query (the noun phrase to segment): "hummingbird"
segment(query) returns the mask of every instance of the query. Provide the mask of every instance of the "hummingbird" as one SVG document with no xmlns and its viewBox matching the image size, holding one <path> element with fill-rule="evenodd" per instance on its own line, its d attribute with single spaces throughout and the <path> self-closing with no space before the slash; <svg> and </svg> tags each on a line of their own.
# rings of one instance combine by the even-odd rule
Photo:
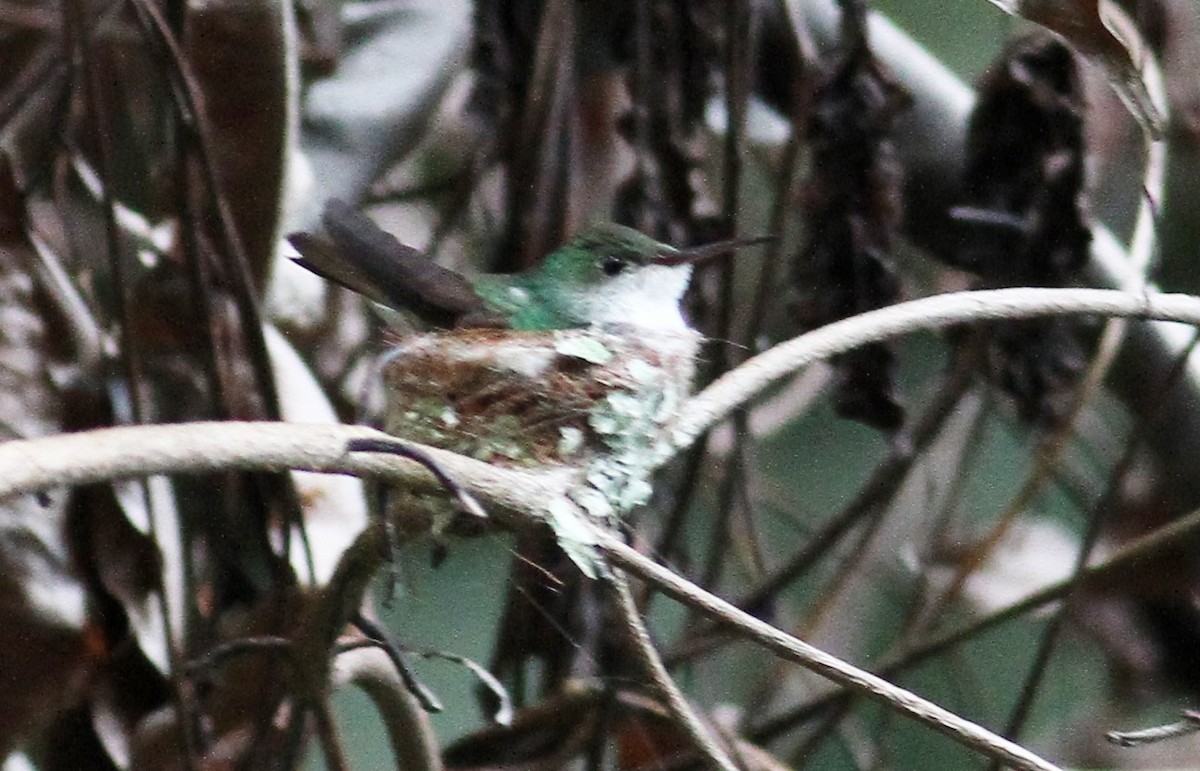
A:
<svg viewBox="0 0 1200 771">
<path fill-rule="evenodd" d="M 385 403 L 382 426 L 388 433 L 499 465 L 532 468 L 574 469 L 580 475 L 571 497 L 594 517 L 607 517 L 627 511 L 649 500 L 651 475 L 671 454 L 666 428 L 690 390 L 701 336 L 685 322 L 680 306 L 695 264 L 768 239 L 761 237 L 678 250 L 627 227 L 605 223 L 587 228 L 532 268 L 518 273 L 466 276 L 436 264 L 416 249 L 403 245 L 345 202 L 330 200 L 323 213 L 324 234 L 294 233 L 287 238 L 301 255 L 295 262 L 388 308 L 409 312 L 435 328 L 403 339 L 381 360 Z M 401 532 L 414 533 L 457 529 L 448 507 L 419 494 L 401 491 L 393 497 Z"/>
<path fill-rule="evenodd" d="M 591 517 L 604 521 L 645 503 L 650 498 L 652 474 L 671 454 L 666 428 L 690 390 L 701 336 L 686 323 L 680 306 L 695 264 L 767 239 L 757 238 L 679 250 L 628 227 L 607 223 L 589 226 L 534 267 L 518 273 L 468 277 L 438 265 L 385 232 L 346 203 L 332 199 L 323 212 L 324 235 L 290 234 L 299 264 L 386 307 L 407 311 L 436 329 L 404 339 L 386 355 L 382 375 L 387 402 L 382 420 L 385 432 L 499 465 L 575 473 L 569 498 Z M 581 576 L 598 577 L 606 570 L 590 544 L 580 540 L 573 516 L 548 503 L 546 528 L 520 528 L 517 537 L 513 577 L 492 669 L 502 677 L 518 671 L 526 657 L 542 658 L 548 678 L 566 673 L 578 655 L 576 636 L 564 642 L 560 630 L 580 628 L 578 608 L 603 601 L 601 590 L 580 582 Z M 436 555 L 446 548 L 441 536 L 475 534 L 487 523 L 455 511 L 444 498 L 399 488 L 388 493 L 388 513 L 396 532 L 407 538 L 433 533 Z"/>
<path fill-rule="evenodd" d="M 610 223 L 592 225 L 527 271 L 509 274 L 485 274 L 470 278 L 437 264 L 417 250 L 403 244 L 345 202 L 335 199 L 328 202 L 321 218 L 327 236 L 301 232 L 287 236 L 301 256 L 293 261 L 386 307 L 410 312 L 436 328 L 458 329 L 486 327 L 538 332 L 596 326 L 671 334 L 689 330 L 679 306 L 695 265 L 739 248 L 767 241 L 769 236 L 727 241 L 684 250 L 676 249 L 628 227 Z"/>
</svg>

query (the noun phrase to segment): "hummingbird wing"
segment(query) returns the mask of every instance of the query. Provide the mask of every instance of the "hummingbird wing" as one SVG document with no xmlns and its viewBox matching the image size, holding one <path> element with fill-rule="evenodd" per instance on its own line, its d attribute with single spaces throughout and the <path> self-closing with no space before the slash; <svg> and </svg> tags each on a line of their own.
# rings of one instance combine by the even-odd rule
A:
<svg viewBox="0 0 1200 771">
<path fill-rule="evenodd" d="M 322 220 L 328 238 L 304 232 L 287 235 L 288 240 L 302 256 L 293 260 L 309 270 L 385 306 L 410 311 L 426 322 L 437 326 L 452 327 L 465 320 L 477 324 L 488 316 L 484 303 L 464 276 L 434 263 L 418 250 L 402 244 L 344 201 L 332 199 L 325 205 Z"/>
</svg>

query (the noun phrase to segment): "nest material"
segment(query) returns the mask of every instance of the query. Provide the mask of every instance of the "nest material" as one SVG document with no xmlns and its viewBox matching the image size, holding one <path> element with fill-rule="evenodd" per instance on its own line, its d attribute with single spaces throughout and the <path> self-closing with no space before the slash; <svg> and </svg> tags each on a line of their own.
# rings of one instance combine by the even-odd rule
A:
<svg viewBox="0 0 1200 771">
<path fill-rule="evenodd" d="M 689 392 L 699 334 L 627 334 L 596 328 L 545 332 L 522 332 L 488 329 L 428 333 L 408 339 L 392 352 L 383 372 L 388 404 L 383 428 L 391 434 L 501 465 L 530 468 L 563 467 L 579 469 L 582 481 L 572 496 L 594 516 L 612 516 L 647 502 L 651 492 L 650 475 L 671 453 L 663 430 Z M 443 528 L 449 521 L 446 501 L 401 492 L 396 508 L 406 531 Z"/>
</svg>

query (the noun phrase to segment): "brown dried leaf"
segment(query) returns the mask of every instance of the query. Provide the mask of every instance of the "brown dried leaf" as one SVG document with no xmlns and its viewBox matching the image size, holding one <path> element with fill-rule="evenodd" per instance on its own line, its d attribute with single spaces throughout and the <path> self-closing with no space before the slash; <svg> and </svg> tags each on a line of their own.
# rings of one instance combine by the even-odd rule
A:
<svg viewBox="0 0 1200 771">
<path fill-rule="evenodd" d="M 979 98 L 968 126 L 963 205 L 950 210 L 960 236 L 954 264 L 977 275 L 981 287 L 1071 285 L 1087 260 L 1091 238 L 1085 181 L 1084 96 L 1075 56 L 1061 40 L 1039 29 L 1014 38 L 978 84 Z M 1045 426 L 1057 425 L 1068 407 L 1084 358 L 1076 336 L 1077 323 L 1063 319 L 988 324 L 988 361 L 992 377 L 1015 402 L 1022 419 Z"/>
<path fill-rule="evenodd" d="M 989 0 L 1007 13 L 1025 18 L 1062 36 L 1080 53 L 1103 69 L 1114 89 L 1132 115 L 1149 135 L 1156 138 L 1162 136 L 1165 129 L 1164 112 L 1153 95 L 1161 89 L 1151 87 L 1147 64 L 1150 52 L 1136 26 L 1126 13 L 1111 0 Z"/>
<path fill-rule="evenodd" d="M 897 301 L 902 286 L 889 257 L 899 235 L 903 173 L 891 135 L 896 118 L 909 104 L 909 95 L 872 54 L 865 37 L 847 36 L 844 53 L 828 66 L 815 89 L 806 132 L 812 155 L 812 169 L 806 185 L 805 213 L 809 241 L 793 260 L 791 313 L 801 329 L 810 329 Z M 892 379 L 893 355 L 886 344 L 872 344 L 834 359 L 838 374 L 835 407 L 839 415 L 887 431 L 898 430 L 905 416 Z"/>
</svg>

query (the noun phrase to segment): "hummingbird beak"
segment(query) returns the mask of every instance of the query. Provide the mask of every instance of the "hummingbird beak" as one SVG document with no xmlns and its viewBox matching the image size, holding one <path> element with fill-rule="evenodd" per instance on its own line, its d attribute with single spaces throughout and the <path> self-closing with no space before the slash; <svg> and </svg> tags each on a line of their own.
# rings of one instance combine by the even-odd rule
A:
<svg viewBox="0 0 1200 771">
<path fill-rule="evenodd" d="M 681 250 L 660 254 L 650 261 L 653 265 L 676 266 L 685 264 L 698 265 L 731 253 L 740 248 L 762 244 L 776 240 L 776 236 L 768 235 L 727 240 Z"/>
</svg>

